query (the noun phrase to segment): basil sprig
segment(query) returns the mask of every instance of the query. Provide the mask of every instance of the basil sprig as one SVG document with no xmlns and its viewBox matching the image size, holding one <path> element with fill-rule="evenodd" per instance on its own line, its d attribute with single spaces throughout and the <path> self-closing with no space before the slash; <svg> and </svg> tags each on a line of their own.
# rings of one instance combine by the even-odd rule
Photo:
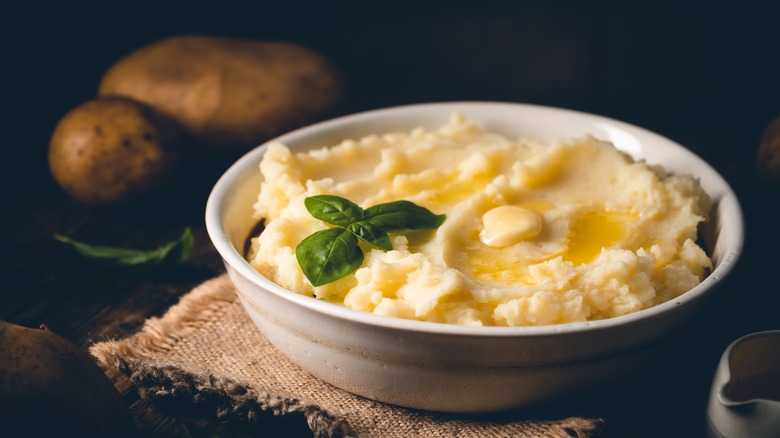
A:
<svg viewBox="0 0 780 438">
<path fill-rule="evenodd" d="M 147 268 L 179 263 L 188 260 L 194 245 L 194 238 L 188 226 L 179 239 L 167 243 L 153 250 L 146 251 L 134 249 L 92 245 L 81 242 L 58 234 L 53 237 L 57 240 L 69 245 L 79 254 L 83 257 L 103 262 L 118 267 L 143 267 Z"/>
<path fill-rule="evenodd" d="M 396 233 L 436 229 L 444 222 L 446 215 L 437 215 L 428 210 L 409 201 L 402 200 L 381 204 L 364 209 L 347 199 L 331 195 L 321 195 L 306 198 L 303 203 L 312 216 L 337 227 L 318 231 L 301 241 L 296 248 L 296 257 L 304 274 L 314 286 L 320 286 L 337 280 L 353 272 L 361 266 L 365 256 L 357 243 L 361 240 L 386 251 L 394 249 L 388 233 Z"/>
</svg>

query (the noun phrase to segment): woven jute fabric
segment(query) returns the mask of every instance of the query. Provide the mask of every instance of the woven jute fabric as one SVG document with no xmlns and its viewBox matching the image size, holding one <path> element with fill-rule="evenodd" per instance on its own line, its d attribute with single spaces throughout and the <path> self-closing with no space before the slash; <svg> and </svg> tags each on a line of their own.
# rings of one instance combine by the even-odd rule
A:
<svg viewBox="0 0 780 438">
<path fill-rule="evenodd" d="M 580 437 L 593 436 L 599 430 L 600 421 L 596 419 L 573 417 L 558 420 L 500 419 L 480 419 L 473 416 L 444 415 L 407 409 L 373 401 L 336 388 L 310 375 L 291 362 L 273 347 L 255 327 L 241 305 L 228 275 L 222 275 L 198 286 L 186 294 L 161 317 L 149 319 L 138 333 L 123 339 L 106 341 L 92 345 L 90 352 L 108 374 L 122 373 L 131 379 L 143 397 L 154 400 L 171 399 L 208 408 L 199 410 L 220 419 L 236 418 L 251 421 L 269 413 L 276 415 L 303 414 L 315 437 Z"/>
</svg>

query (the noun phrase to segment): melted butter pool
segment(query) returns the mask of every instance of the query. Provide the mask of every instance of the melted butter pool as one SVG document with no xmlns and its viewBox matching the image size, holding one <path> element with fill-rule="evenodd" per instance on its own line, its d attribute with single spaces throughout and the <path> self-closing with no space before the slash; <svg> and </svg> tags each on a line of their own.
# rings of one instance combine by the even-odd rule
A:
<svg viewBox="0 0 780 438">
<path fill-rule="evenodd" d="M 626 222 L 629 218 L 627 214 L 599 211 L 585 214 L 574 221 L 570 228 L 568 247 L 563 255 L 563 259 L 571 262 L 576 266 L 593 261 L 600 253 L 603 248 L 610 248 L 624 238 L 626 229 Z"/>
</svg>

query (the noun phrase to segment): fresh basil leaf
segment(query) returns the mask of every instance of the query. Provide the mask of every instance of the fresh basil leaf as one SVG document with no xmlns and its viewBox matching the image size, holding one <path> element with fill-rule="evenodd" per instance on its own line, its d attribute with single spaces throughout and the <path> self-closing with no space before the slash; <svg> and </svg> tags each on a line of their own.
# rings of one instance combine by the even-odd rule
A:
<svg viewBox="0 0 780 438">
<path fill-rule="evenodd" d="M 314 286 L 320 286 L 337 280 L 353 272 L 362 264 L 364 257 L 358 245 L 358 239 L 354 234 L 344 228 L 331 228 L 319 231 L 303 239 L 296 248 L 296 257 L 304 274 Z"/>
<path fill-rule="evenodd" d="M 437 215 L 425 208 L 417 205 L 409 201 L 402 200 L 372 206 L 365 210 L 365 220 L 381 227 L 388 232 L 399 232 L 436 229 L 442 224 L 446 217 L 445 215 Z"/>
<path fill-rule="evenodd" d="M 353 223 L 363 219 L 364 212 L 362 208 L 356 204 L 344 198 L 330 195 L 319 195 L 306 198 L 304 202 L 307 209 L 314 217 L 330 224 L 345 227 Z"/>
<path fill-rule="evenodd" d="M 337 196 L 326 195 L 305 198 L 305 206 L 314 217 L 339 227 L 319 231 L 305 238 L 296 248 L 296 258 L 304 274 L 315 287 L 340 279 L 358 269 L 364 260 L 364 256 L 358 244 L 359 239 L 385 250 L 392 250 L 392 243 L 387 232 L 398 232 L 436 229 L 445 221 L 445 215 L 436 215 L 426 209 L 408 201 L 397 201 L 378 205 L 365 210 L 353 202 Z"/>
<path fill-rule="evenodd" d="M 393 249 L 391 240 L 384 228 L 368 221 L 361 221 L 349 225 L 346 229 L 362 240 L 380 248 L 389 251 Z"/>
<path fill-rule="evenodd" d="M 158 266 L 183 262 L 189 258 L 194 244 L 194 239 L 190 228 L 186 228 L 179 239 L 165 244 L 154 250 L 146 251 L 133 249 L 91 245 L 60 235 L 54 235 L 55 239 L 72 247 L 83 257 L 100 261 L 116 266 L 131 267 L 139 267 Z"/>
</svg>

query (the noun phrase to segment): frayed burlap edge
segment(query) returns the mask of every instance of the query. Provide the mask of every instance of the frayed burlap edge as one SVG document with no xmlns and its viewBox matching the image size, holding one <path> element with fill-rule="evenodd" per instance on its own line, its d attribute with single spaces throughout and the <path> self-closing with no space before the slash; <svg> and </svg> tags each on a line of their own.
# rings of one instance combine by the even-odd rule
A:
<svg viewBox="0 0 780 438">
<path fill-rule="evenodd" d="M 209 374 L 200 375 L 184 371 L 174 366 L 153 366 L 137 361 L 128 362 L 115 354 L 114 365 L 118 371 L 126 375 L 137 385 L 141 397 L 148 400 L 178 401 L 185 405 L 191 405 L 194 410 L 203 405 L 215 413 L 217 420 L 244 420 L 252 422 L 258 419 L 263 412 L 279 416 L 299 413 L 303 415 L 315 437 L 321 438 L 334 437 L 356 437 L 346 420 L 337 417 L 316 405 L 307 403 L 299 399 L 261 391 L 226 378 L 219 378 Z"/>
<path fill-rule="evenodd" d="M 295 398 L 265 392 L 236 382 L 230 379 L 216 377 L 210 374 L 198 375 L 186 372 L 172 365 L 164 366 L 153 366 L 143 361 L 172 349 L 180 341 L 199 328 L 202 323 L 218 319 L 237 298 L 233 289 L 222 287 L 230 279 L 224 274 L 199 285 L 166 312 L 162 317 L 148 319 L 138 334 L 119 341 L 112 340 L 94 344 L 89 350 L 100 366 L 111 375 L 118 372 L 127 376 L 139 389 L 140 397 L 150 400 L 165 398 L 183 399 L 193 404 L 214 406 L 214 415 L 220 420 L 231 418 L 254 421 L 262 411 L 280 415 L 302 412 L 315 437 L 353 437 L 354 433 L 346 420 L 336 417 L 320 407 Z"/>
<path fill-rule="evenodd" d="M 237 295 L 232 287 L 224 287 L 225 283 L 230 281 L 227 273 L 198 285 L 190 292 L 182 297 L 178 303 L 170 307 L 162 317 L 149 318 L 137 334 L 119 341 L 106 341 L 90 346 L 90 352 L 103 367 L 109 367 L 112 363 L 112 356 L 118 355 L 128 360 L 139 359 L 153 359 L 156 355 L 170 351 L 180 341 L 199 329 L 203 323 L 214 320 L 223 315 L 228 307 L 236 301 Z"/>
<path fill-rule="evenodd" d="M 271 393 L 225 378 L 217 377 L 209 373 L 198 374 L 187 372 L 171 364 L 155 365 L 149 363 L 158 355 L 169 351 L 190 334 L 200 329 L 203 323 L 218 320 L 238 298 L 232 287 L 224 287 L 231 282 L 226 273 L 201 284 L 185 295 L 162 316 L 148 319 L 137 334 L 121 340 L 111 340 L 93 344 L 89 351 L 110 377 L 118 373 L 127 376 L 138 389 L 140 397 L 150 400 L 174 399 L 186 402 L 194 406 L 209 406 L 217 419 L 228 419 L 255 420 L 265 413 L 276 415 L 303 414 L 310 429 L 316 438 L 337 437 L 355 437 L 356 435 L 347 420 L 339 417 L 317 405 L 294 397 Z M 572 417 L 546 424 L 544 436 L 551 438 L 586 438 L 599 433 L 603 425 L 603 420 Z"/>
</svg>

